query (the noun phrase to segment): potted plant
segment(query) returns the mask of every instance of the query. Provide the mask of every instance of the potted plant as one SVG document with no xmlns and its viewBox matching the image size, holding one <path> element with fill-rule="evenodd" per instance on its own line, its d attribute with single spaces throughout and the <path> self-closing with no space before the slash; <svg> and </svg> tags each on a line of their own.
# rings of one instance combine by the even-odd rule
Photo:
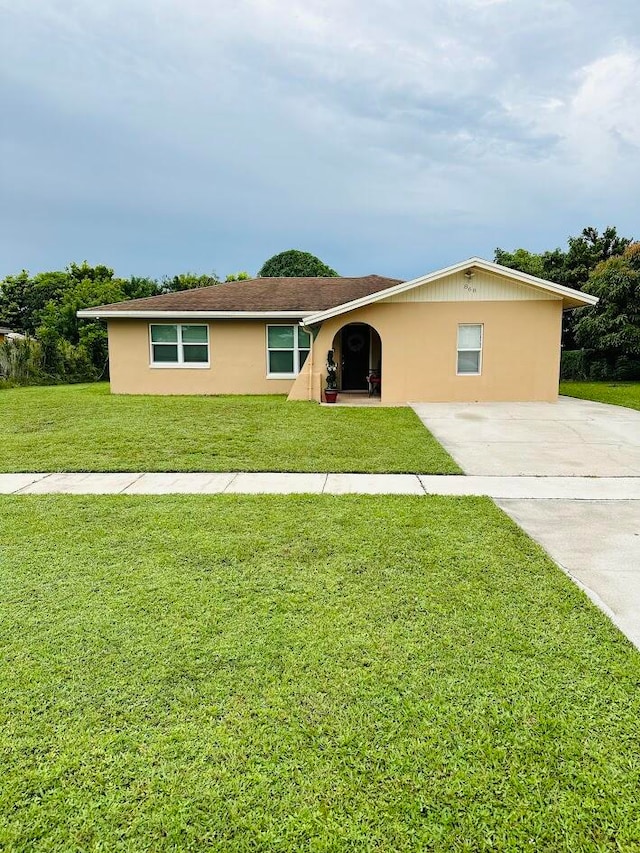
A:
<svg viewBox="0 0 640 853">
<path fill-rule="evenodd" d="M 337 365 L 334 359 L 334 351 L 329 349 L 327 357 L 326 370 L 327 372 L 325 394 L 325 401 L 328 403 L 335 403 L 337 398 Z"/>
</svg>

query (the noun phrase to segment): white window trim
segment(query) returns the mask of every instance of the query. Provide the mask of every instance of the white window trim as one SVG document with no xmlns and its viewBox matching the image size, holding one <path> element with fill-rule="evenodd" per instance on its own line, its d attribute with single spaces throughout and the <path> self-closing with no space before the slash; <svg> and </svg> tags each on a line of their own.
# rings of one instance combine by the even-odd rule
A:
<svg viewBox="0 0 640 853">
<path fill-rule="evenodd" d="M 209 324 L 205 323 L 198 323 L 154 322 L 149 324 L 148 332 L 149 344 L 149 367 L 155 369 L 206 369 L 210 367 L 210 343 Z M 151 327 L 161 325 L 176 326 L 178 339 L 176 343 L 178 351 L 178 362 L 155 362 L 153 358 L 153 345 Z M 206 344 L 208 357 L 206 362 L 184 362 L 182 334 L 182 325 L 197 326 L 201 326 L 206 328 L 207 336 Z"/>
<path fill-rule="evenodd" d="M 267 379 L 289 379 L 297 377 L 300 372 L 300 351 L 305 352 L 309 355 L 312 345 L 312 339 L 308 348 L 299 346 L 299 325 L 288 323 L 276 323 L 274 324 L 267 324 L 265 328 L 266 352 L 266 375 Z M 269 347 L 269 329 L 279 327 L 294 328 L 294 345 L 293 349 L 280 347 Z M 276 352 L 294 352 L 294 372 L 289 373 L 273 372 L 270 371 L 270 361 L 269 356 L 271 351 Z"/>
<path fill-rule="evenodd" d="M 464 377 L 469 376 L 473 377 L 482 375 L 483 359 L 484 324 L 480 323 L 461 323 L 457 325 L 456 357 L 456 375 Z M 466 327 L 480 327 L 480 347 L 462 347 L 459 345 L 460 329 Z M 478 367 L 478 372 L 460 372 L 458 369 L 458 357 L 460 352 L 479 352 Z"/>
</svg>

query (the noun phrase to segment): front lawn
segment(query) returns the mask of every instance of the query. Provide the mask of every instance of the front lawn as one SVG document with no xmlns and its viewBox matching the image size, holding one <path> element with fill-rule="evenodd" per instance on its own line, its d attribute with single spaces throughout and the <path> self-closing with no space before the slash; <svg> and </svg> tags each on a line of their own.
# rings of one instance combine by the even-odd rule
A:
<svg viewBox="0 0 640 853">
<path fill-rule="evenodd" d="M 159 397 L 110 395 L 108 383 L 86 385 L 20 388 L 0 391 L 0 472 L 87 471 L 246 471 L 460 473 L 460 469 L 409 408 L 330 408 L 307 402 L 288 402 L 282 396 Z"/>
<path fill-rule="evenodd" d="M 0 849 L 11 851 L 279 851 L 614 851 L 639 849 L 640 656 L 544 553 L 486 498 L 311 496 L 117 497 L 0 497 Z"/>
<path fill-rule="evenodd" d="M 107 383 L 88 385 L 63 385 L 46 388 L 22 388 L 0 391 L 0 472 L 25 471 L 345 471 L 393 473 L 455 474 L 461 470 L 424 426 L 411 408 L 330 408 L 312 403 L 288 403 L 284 397 L 162 397 L 118 396 L 110 394 Z"/>
<path fill-rule="evenodd" d="M 640 382 L 589 382 L 567 381 L 560 384 L 560 394 L 578 398 L 617 405 L 640 410 Z"/>
</svg>

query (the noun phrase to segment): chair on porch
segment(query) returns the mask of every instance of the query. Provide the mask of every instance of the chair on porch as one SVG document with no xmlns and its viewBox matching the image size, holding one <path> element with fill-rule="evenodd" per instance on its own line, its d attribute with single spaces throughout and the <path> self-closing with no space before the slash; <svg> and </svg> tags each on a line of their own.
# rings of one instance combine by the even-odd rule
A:
<svg viewBox="0 0 640 853">
<path fill-rule="evenodd" d="M 368 385 L 368 393 L 369 397 L 376 396 L 374 395 L 381 396 L 381 375 L 380 370 L 371 369 L 366 378 Z"/>
</svg>

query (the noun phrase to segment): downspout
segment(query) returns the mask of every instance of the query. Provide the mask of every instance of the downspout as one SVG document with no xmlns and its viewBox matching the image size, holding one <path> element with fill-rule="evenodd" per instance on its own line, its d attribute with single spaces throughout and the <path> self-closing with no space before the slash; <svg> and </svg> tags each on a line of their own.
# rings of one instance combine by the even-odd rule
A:
<svg viewBox="0 0 640 853">
<path fill-rule="evenodd" d="M 313 373 L 314 361 L 315 341 L 320 330 L 321 326 L 316 325 L 307 328 L 302 320 L 300 324 L 304 330 L 310 333 L 311 337 L 311 347 L 309 355 L 308 387 L 307 392 L 308 401 L 313 399 Z"/>
</svg>

